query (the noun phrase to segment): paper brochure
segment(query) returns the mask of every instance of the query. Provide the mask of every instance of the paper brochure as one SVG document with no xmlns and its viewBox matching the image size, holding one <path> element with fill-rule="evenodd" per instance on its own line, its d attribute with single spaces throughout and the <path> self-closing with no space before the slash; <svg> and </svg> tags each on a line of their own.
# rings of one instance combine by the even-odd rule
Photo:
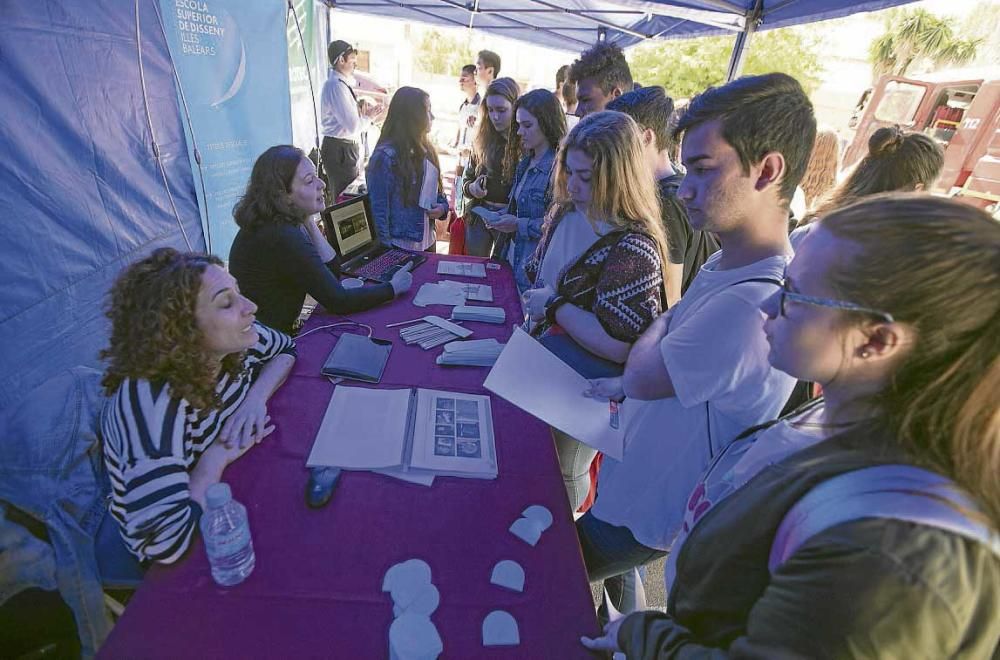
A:
<svg viewBox="0 0 1000 660">
<path fill-rule="evenodd" d="M 616 429 L 611 426 L 609 402 L 583 396 L 583 392 L 589 388 L 589 382 L 525 332 L 518 328 L 514 332 L 484 383 L 484 387 L 561 431 L 619 461 L 623 459 L 624 431 L 628 426 L 628 401 L 618 405 L 619 422 Z"/>
</svg>

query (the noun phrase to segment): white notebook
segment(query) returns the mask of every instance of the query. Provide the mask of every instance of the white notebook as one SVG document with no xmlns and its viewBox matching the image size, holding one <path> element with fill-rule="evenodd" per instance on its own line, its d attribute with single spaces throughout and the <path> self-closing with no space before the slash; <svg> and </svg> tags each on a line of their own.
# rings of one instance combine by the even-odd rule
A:
<svg viewBox="0 0 1000 660">
<path fill-rule="evenodd" d="M 490 400 L 488 396 L 415 388 L 391 390 L 338 386 L 334 391 L 307 462 L 308 466 L 332 466 L 355 470 L 399 470 L 404 473 L 494 479 L 498 474 Z"/>
</svg>

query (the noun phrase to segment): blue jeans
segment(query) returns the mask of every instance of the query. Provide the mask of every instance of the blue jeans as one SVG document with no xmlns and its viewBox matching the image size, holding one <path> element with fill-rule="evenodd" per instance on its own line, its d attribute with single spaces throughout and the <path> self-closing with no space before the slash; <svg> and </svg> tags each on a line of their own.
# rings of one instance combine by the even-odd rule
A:
<svg viewBox="0 0 1000 660">
<path fill-rule="evenodd" d="M 623 614 L 638 610 L 636 569 L 666 554 L 664 551 L 648 547 L 637 541 L 628 528 L 609 524 L 600 520 L 589 511 L 576 521 L 576 528 L 590 582 L 602 581 L 613 606 Z M 607 621 L 606 603 L 602 603 L 599 615 L 603 623 Z"/>
<path fill-rule="evenodd" d="M 95 551 L 101 583 L 107 588 L 135 589 L 142 581 L 146 567 L 130 552 L 121 535 L 118 521 L 107 511 L 99 527 L 95 542 Z"/>
</svg>

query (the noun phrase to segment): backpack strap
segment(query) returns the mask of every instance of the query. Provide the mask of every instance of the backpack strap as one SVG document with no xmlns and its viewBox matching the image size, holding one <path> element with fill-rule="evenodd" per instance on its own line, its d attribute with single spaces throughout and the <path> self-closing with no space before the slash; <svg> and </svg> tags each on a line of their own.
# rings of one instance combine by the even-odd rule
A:
<svg viewBox="0 0 1000 660">
<path fill-rule="evenodd" d="M 782 281 L 774 277 L 761 276 L 737 281 L 727 285 L 727 288 L 746 283 L 770 283 L 780 288 L 782 285 Z M 705 401 L 706 427 L 708 431 L 708 453 L 710 458 L 714 458 L 716 454 L 712 443 L 713 431 L 711 421 L 710 401 Z M 735 441 L 746 437 L 777 423 L 780 419 L 776 419 L 752 427 L 748 429 L 734 439 Z"/>
<path fill-rule="evenodd" d="M 807 493 L 789 510 L 780 524 L 773 541 L 768 564 L 771 574 L 812 537 L 839 524 L 866 518 L 881 518 L 901 520 L 940 529 L 984 544 L 1000 558 L 1000 535 L 988 526 L 969 517 L 966 512 L 976 511 L 977 507 L 950 479 L 921 468 L 899 464 L 885 464 L 847 472 L 822 482 Z"/>
</svg>

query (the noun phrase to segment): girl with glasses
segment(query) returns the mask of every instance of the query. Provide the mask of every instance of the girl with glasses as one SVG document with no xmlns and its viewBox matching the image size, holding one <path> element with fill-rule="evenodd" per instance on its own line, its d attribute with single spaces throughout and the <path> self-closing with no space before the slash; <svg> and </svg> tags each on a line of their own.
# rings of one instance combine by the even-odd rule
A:
<svg viewBox="0 0 1000 660">
<path fill-rule="evenodd" d="M 983 658 L 995 656 L 1000 640 L 1000 535 L 1000 332 L 1000 225 L 982 211 L 953 201 L 929 196 L 896 194 L 871 198 L 829 214 L 807 236 L 789 266 L 785 286 L 763 305 L 770 364 L 798 378 L 822 383 L 825 398 L 768 427 L 748 432 L 718 456 L 687 501 L 684 525 L 672 548 L 666 572 L 669 597 L 666 612 L 639 612 L 609 625 L 603 638 L 583 641 L 589 648 L 622 649 L 632 658 L 741 654 L 757 657 L 890 657 Z M 818 494 L 825 494 L 829 525 L 822 524 Z"/>
</svg>

